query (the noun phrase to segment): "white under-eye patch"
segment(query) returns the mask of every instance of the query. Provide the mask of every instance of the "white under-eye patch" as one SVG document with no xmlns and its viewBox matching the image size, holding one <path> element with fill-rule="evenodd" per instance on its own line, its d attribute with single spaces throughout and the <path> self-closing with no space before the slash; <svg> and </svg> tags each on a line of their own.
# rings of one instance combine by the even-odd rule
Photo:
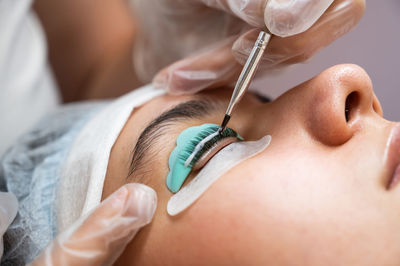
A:
<svg viewBox="0 0 400 266">
<path fill-rule="evenodd" d="M 179 214 L 194 203 L 211 185 L 232 168 L 245 160 L 258 154 L 268 147 L 271 141 L 271 136 L 266 136 L 257 141 L 246 141 L 236 142 L 231 144 L 220 151 L 207 163 L 193 180 L 170 198 L 167 207 L 168 214 L 172 216 Z"/>
</svg>

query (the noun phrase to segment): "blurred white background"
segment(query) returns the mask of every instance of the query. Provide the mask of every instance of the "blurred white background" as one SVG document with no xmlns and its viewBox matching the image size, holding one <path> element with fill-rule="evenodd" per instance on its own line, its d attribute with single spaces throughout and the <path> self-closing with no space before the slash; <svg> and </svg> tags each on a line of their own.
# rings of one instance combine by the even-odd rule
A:
<svg viewBox="0 0 400 266">
<path fill-rule="evenodd" d="M 317 54 L 309 63 L 296 65 L 278 77 L 269 77 L 262 80 L 256 81 L 256 87 L 260 86 L 260 82 L 264 83 L 261 87 L 266 87 L 271 88 L 269 95 L 274 98 L 280 95 L 282 91 L 290 88 L 314 76 L 330 66 L 343 63 L 353 63 L 362 66 L 369 74 L 373 82 L 375 91 L 383 107 L 385 118 L 400 121 L 400 12 L 400 0 L 366 0 L 367 8 L 365 14 L 357 28 L 340 39 L 333 44 Z"/>
</svg>

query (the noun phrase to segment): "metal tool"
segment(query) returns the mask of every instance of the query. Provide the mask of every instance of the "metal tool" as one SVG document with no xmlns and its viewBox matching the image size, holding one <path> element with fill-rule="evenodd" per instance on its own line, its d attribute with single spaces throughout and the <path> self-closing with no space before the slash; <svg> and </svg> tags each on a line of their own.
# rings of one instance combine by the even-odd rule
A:
<svg viewBox="0 0 400 266">
<path fill-rule="evenodd" d="M 258 66 L 271 37 L 271 35 L 263 31 L 261 31 L 250 54 L 250 55 L 245 64 L 242 71 L 236 84 L 229 104 L 219 131 L 221 133 L 224 131 L 231 117 L 233 110 L 238 103 L 242 98 L 244 94 L 248 88 L 256 72 Z"/>
</svg>

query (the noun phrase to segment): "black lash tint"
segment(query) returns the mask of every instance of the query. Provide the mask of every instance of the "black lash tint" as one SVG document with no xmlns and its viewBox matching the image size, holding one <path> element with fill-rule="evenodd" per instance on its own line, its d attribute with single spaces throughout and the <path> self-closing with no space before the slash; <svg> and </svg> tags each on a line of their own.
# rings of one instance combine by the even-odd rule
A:
<svg viewBox="0 0 400 266">
<path fill-rule="evenodd" d="M 185 148 L 184 152 L 180 155 L 180 159 L 186 162 L 190 159 L 189 163 L 185 164 L 186 167 L 192 168 L 199 160 L 204 154 L 208 152 L 212 149 L 218 146 L 221 141 L 227 138 L 235 138 L 239 140 L 244 140 L 237 132 L 230 128 L 226 128 L 223 132 L 219 132 L 219 126 L 215 125 L 211 125 L 204 129 L 197 134 L 190 142 Z M 202 146 L 197 146 L 200 144 Z"/>
</svg>

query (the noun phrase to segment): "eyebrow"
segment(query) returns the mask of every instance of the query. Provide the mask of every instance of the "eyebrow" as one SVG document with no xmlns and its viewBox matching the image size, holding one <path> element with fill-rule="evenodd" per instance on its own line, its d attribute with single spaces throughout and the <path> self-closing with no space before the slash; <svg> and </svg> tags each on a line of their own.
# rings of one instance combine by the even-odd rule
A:
<svg viewBox="0 0 400 266">
<path fill-rule="evenodd" d="M 151 122 L 141 133 L 131 153 L 132 155 L 129 169 L 127 179 L 133 174 L 143 168 L 144 160 L 150 154 L 146 154 L 150 151 L 154 151 L 152 148 L 159 138 L 164 135 L 167 130 L 176 123 L 191 119 L 199 119 L 219 110 L 223 110 L 223 106 L 217 101 L 207 98 L 197 100 L 193 100 L 182 103 L 163 113 Z"/>
</svg>

